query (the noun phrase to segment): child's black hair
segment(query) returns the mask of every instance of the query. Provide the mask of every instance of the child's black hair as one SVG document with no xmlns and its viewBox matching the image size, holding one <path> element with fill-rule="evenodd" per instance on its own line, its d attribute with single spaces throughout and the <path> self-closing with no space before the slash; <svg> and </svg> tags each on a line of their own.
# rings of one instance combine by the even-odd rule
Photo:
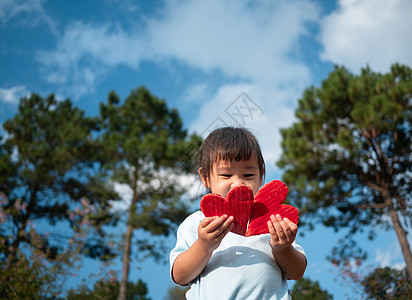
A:
<svg viewBox="0 0 412 300">
<path fill-rule="evenodd" d="M 259 167 L 260 175 L 263 179 L 265 171 L 265 165 L 259 144 L 256 138 L 248 129 L 239 127 L 222 127 L 211 132 L 203 142 L 198 151 L 197 157 L 198 167 L 200 167 L 202 171 L 201 176 L 208 179 L 213 163 L 220 159 L 230 161 L 234 161 L 249 160 L 254 155 L 256 155 Z"/>
</svg>

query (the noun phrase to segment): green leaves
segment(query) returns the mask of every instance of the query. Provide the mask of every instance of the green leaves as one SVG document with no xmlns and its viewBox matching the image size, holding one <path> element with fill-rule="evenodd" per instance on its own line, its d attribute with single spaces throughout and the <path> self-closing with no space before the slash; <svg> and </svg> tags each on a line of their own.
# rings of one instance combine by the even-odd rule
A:
<svg viewBox="0 0 412 300">
<path fill-rule="evenodd" d="M 309 279 L 304 278 L 299 280 L 298 280 L 293 287 L 292 292 L 292 296 L 294 299 L 307 300 L 329 300 L 333 299 L 332 295 L 331 295 L 326 291 L 322 289 L 317 281 L 312 281 Z"/>
<path fill-rule="evenodd" d="M 70 100 L 58 101 L 53 95 L 43 98 L 35 94 L 21 99 L 18 113 L 4 123 L 6 137 L 0 137 L 0 229 L 0 260 L 2 264 L 2 278 L 6 283 L 13 274 L 15 262 L 30 264 L 34 256 L 25 257 L 20 249 L 34 249 L 43 256 L 38 266 L 50 273 L 54 270 L 45 267 L 46 262 L 64 258 L 64 262 L 56 262 L 56 266 L 62 263 L 69 269 L 82 253 L 103 260 L 111 259 L 115 253 L 107 241 L 106 226 L 116 225 L 119 218 L 124 215 L 112 208 L 112 202 L 121 197 L 114 191 L 114 185 L 119 183 L 128 185 L 132 193 L 125 223 L 132 230 L 139 229 L 139 238 L 133 240 L 131 235 L 124 240 L 126 245 L 135 240 L 139 258 L 148 255 L 161 258 L 162 248 L 151 236 L 167 236 L 187 214 L 187 203 L 179 200 L 188 188 L 181 184 L 180 175 L 190 176 L 193 151 L 185 151 L 200 146 L 201 138 L 195 135 L 188 137 L 177 109 L 168 109 L 166 101 L 153 96 L 144 86 L 132 91 L 122 104 L 115 92 L 109 93 L 106 104 L 100 104 L 100 117 L 86 117 L 83 111 L 73 106 Z M 69 224 L 73 230 L 67 234 L 38 234 L 32 223 L 42 220 L 52 230 L 55 225 Z M 42 246 L 38 247 L 37 238 L 28 238 L 29 234 L 40 237 Z M 41 279 L 37 272 L 24 274 Z M 46 287 L 53 283 L 44 281 L 41 285 Z M 9 295 L 10 290 L 6 290 L 2 296 Z"/>
<path fill-rule="evenodd" d="M 177 183 L 169 179 L 169 184 L 156 187 L 152 185 L 154 181 L 160 184 L 159 178 L 163 176 L 167 184 L 168 178 L 159 174 L 168 172 L 172 175 L 184 174 L 186 171 L 185 167 L 191 158 L 182 156 L 182 151 L 191 141 L 186 138 L 187 134 L 183 127 L 180 117 L 177 110 L 168 108 L 165 101 L 153 96 L 144 86 L 131 91 L 129 95 L 122 104 L 115 92 L 110 93 L 106 104 L 100 106 L 102 129 L 99 139 L 104 146 L 107 154 L 106 167 L 111 170 L 114 180 L 128 185 L 134 193 L 136 200 L 136 209 L 132 218 L 135 228 L 143 228 L 155 234 L 166 234 L 171 227 L 163 224 L 164 220 L 173 220 L 173 223 L 180 221 L 169 218 L 178 207 L 175 203 L 183 192 L 182 188 L 178 189 Z M 162 212 L 160 204 L 166 205 L 167 211 Z M 200 144 L 200 139 L 195 136 L 190 138 Z M 157 221 L 153 221 L 153 214 L 156 214 Z M 161 230 L 156 229 L 158 226 Z"/>
<path fill-rule="evenodd" d="M 312 87 L 306 90 L 300 100 L 296 115 L 299 120 L 289 128 L 281 130 L 283 153 L 277 165 L 286 170 L 284 177 L 288 184 L 298 189 L 299 195 L 318 203 L 322 200 L 310 197 L 309 190 L 316 195 L 335 199 L 336 203 L 341 200 L 345 190 L 356 196 L 359 202 L 372 204 L 379 202 L 373 193 L 363 191 L 363 186 L 378 186 L 385 188 L 396 185 L 394 169 L 397 165 L 397 174 L 402 174 L 410 178 L 410 157 L 405 154 L 411 147 L 410 116 L 411 106 L 412 82 L 411 69 L 405 66 L 393 65 L 391 73 L 383 75 L 372 72 L 369 68 L 363 69 L 361 75 L 355 77 L 342 67 L 337 67 L 322 84 L 321 88 Z M 339 187 L 332 189 L 325 189 L 325 183 L 332 177 Z M 397 193 L 406 198 L 406 190 L 400 189 Z M 318 185 L 309 185 L 310 180 L 318 180 Z"/>
<path fill-rule="evenodd" d="M 397 270 L 387 267 L 383 268 L 377 268 L 362 280 L 361 283 L 364 289 L 368 296 L 377 299 L 400 299 L 405 300 L 409 299 L 412 292 L 412 284 L 410 283 L 406 269 L 402 270 Z"/>
<path fill-rule="evenodd" d="M 144 257 L 150 255 L 155 258 L 160 257 L 159 244 L 156 240 L 142 238 L 142 232 L 151 236 L 168 236 L 188 213 L 187 203 L 179 200 L 188 187 L 181 186 L 177 177 L 188 174 L 188 164 L 193 160 L 192 155 L 182 155 L 186 147 L 193 144 L 197 148 L 200 144 L 200 138 L 193 136 L 187 140 L 187 132 L 183 128 L 182 121 L 176 109 L 169 109 L 164 101 L 153 95 L 144 86 L 131 91 L 129 95 L 122 104 L 115 92 L 110 93 L 106 104 L 100 106 L 102 130 L 99 140 L 105 149 L 106 167 L 112 175 L 112 181 L 128 185 L 132 195 L 129 200 L 128 214 L 123 219 L 127 225 L 127 230 L 124 240 L 123 263 L 123 276 L 121 282 L 120 295 L 124 298 L 128 274 L 128 266 L 132 252 L 133 232 L 138 229 L 140 235 L 134 243 L 134 249 L 139 251 L 137 256 Z"/>
<path fill-rule="evenodd" d="M 96 157 L 98 147 L 92 135 L 98 127 L 97 118 L 85 117 L 84 112 L 73 106 L 70 100 L 58 101 L 53 95 L 43 98 L 33 93 L 30 97 L 22 98 L 19 104 L 18 112 L 14 117 L 7 120 L 3 126 L 8 135 L 0 145 L 0 193 L 4 193 L 9 201 L 1 208 L 9 211 L 9 221 L 1 232 L 1 237 L 7 245 L 11 246 L 11 251 L 5 247 L 1 248 L 0 258 L 3 262 L 7 261 L 6 269 L 12 265 L 18 250 L 25 244 L 32 247 L 33 239 L 23 238 L 28 230 L 29 222 L 45 221 L 53 226 L 63 221 L 70 225 L 68 211 L 83 199 L 87 199 L 99 207 L 99 213 L 95 215 L 94 225 L 99 226 L 98 220 L 103 215 L 108 213 L 108 205 L 107 200 L 115 198 L 115 194 L 103 178 L 105 174 L 99 172 Z M 44 236 L 45 242 L 44 253 L 54 248 L 63 249 L 58 241 L 48 236 Z M 9 210 L 14 207 L 25 208 Z"/>
<path fill-rule="evenodd" d="M 283 153 L 277 165 L 285 170 L 283 179 L 290 189 L 289 200 L 301 210 L 301 224 L 312 224 L 319 222 L 337 229 L 346 227 L 354 234 L 366 225 L 388 224 L 388 218 L 381 217 L 394 208 L 406 222 L 411 217 L 412 167 L 411 157 L 412 143 L 411 129 L 412 125 L 412 69 L 395 63 L 388 74 L 374 73 L 369 67 L 362 69 L 360 75 L 352 75 L 343 67 L 336 66 L 319 88 L 311 87 L 305 90 L 296 110 L 298 121 L 289 128 L 281 130 Z M 396 213 L 391 214 L 393 224 L 399 224 Z M 393 225 L 401 236 L 403 230 L 401 226 Z M 406 247 L 404 253 L 410 252 Z"/>
</svg>

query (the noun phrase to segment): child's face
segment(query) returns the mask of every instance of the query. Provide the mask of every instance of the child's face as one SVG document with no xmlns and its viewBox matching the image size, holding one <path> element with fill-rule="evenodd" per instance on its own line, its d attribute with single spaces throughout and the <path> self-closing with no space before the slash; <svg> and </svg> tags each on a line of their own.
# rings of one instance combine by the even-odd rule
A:
<svg viewBox="0 0 412 300">
<path fill-rule="evenodd" d="M 227 195 L 230 190 L 237 186 L 242 185 L 248 186 L 252 191 L 255 196 L 262 183 L 262 179 L 260 175 L 258 162 L 256 157 L 252 155 L 252 158 L 246 161 L 245 160 L 239 161 L 233 161 L 219 160 L 213 163 L 211 171 L 208 178 L 203 178 L 201 174 L 201 169 L 199 169 L 200 176 L 205 187 L 210 188 L 212 193 L 217 193 L 224 197 Z"/>
</svg>

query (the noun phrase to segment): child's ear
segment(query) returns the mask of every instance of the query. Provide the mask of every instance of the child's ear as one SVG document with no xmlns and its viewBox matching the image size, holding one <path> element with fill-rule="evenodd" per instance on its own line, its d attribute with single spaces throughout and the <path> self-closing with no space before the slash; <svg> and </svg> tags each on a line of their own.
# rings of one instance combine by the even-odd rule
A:
<svg viewBox="0 0 412 300">
<path fill-rule="evenodd" d="M 208 179 L 205 177 L 204 178 L 204 173 L 201 167 L 198 170 L 199 175 L 203 184 L 206 188 L 210 188 L 209 187 Z"/>
</svg>

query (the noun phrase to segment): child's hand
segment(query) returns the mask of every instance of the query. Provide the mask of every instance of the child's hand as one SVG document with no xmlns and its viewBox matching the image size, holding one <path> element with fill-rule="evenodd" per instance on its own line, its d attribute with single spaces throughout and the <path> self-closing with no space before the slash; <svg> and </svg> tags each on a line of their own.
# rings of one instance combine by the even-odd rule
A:
<svg viewBox="0 0 412 300">
<path fill-rule="evenodd" d="M 272 219 L 267 223 L 271 237 L 270 244 L 273 250 L 285 247 L 291 245 L 295 239 L 298 229 L 297 225 L 286 218 L 283 219 L 279 214 L 275 215 L 277 216 L 271 215 L 270 219 Z"/>
<path fill-rule="evenodd" d="M 207 217 L 203 219 L 199 225 L 198 230 L 198 240 L 207 252 L 213 252 L 220 244 L 222 240 L 226 235 L 233 227 L 233 222 L 234 218 L 232 216 L 228 217 L 227 214 L 219 217 Z"/>
</svg>

